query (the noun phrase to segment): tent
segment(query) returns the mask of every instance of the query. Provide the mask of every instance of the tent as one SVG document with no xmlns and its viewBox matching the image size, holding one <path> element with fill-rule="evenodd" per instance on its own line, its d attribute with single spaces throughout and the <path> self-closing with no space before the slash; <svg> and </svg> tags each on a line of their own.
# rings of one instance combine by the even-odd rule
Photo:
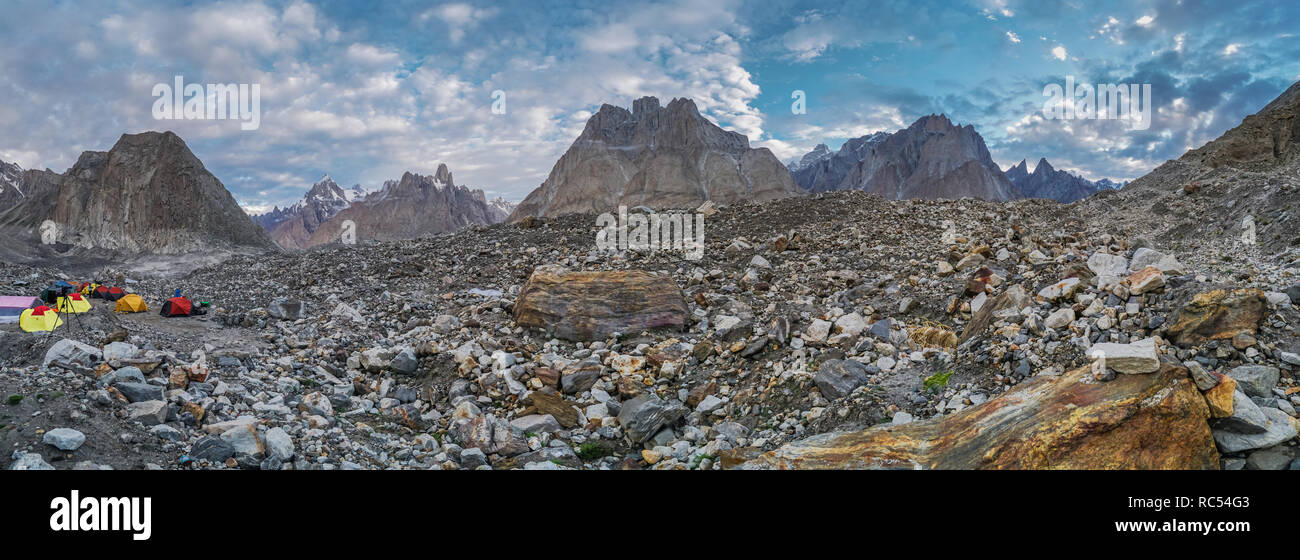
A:
<svg viewBox="0 0 1300 560">
<path fill-rule="evenodd" d="M 132 313 L 148 311 L 148 307 L 140 296 L 136 294 L 127 294 L 116 302 L 115 312 L 120 313 Z"/>
<path fill-rule="evenodd" d="M 183 297 L 174 297 L 167 300 L 162 306 L 160 311 L 160 315 L 166 317 L 181 317 L 190 316 L 193 311 L 193 304 L 187 299 Z"/>
<path fill-rule="evenodd" d="M 82 313 L 90 311 L 91 307 L 87 299 L 78 292 L 73 292 L 64 297 L 58 298 L 57 310 L 62 313 Z"/>
<path fill-rule="evenodd" d="M 127 294 L 122 288 L 115 286 L 108 289 L 107 293 L 105 295 L 105 299 L 108 299 L 110 301 L 117 301 Z"/>
<path fill-rule="evenodd" d="M 92 298 L 106 299 L 109 290 L 109 286 L 97 285 L 91 295 Z"/>
<path fill-rule="evenodd" d="M 42 305 L 34 308 L 25 310 L 21 313 L 20 320 L 20 327 L 27 332 L 52 331 L 62 324 L 62 322 L 57 313 L 47 306 Z"/>
<path fill-rule="evenodd" d="M 99 286 L 99 284 L 93 282 L 89 282 L 82 285 L 80 292 L 84 295 L 89 296 L 93 296 L 96 290 Z"/>
<path fill-rule="evenodd" d="M 29 296 L 0 296 L 0 323 L 18 323 L 23 311 L 41 304 L 41 302 L 38 298 Z"/>
</svg>

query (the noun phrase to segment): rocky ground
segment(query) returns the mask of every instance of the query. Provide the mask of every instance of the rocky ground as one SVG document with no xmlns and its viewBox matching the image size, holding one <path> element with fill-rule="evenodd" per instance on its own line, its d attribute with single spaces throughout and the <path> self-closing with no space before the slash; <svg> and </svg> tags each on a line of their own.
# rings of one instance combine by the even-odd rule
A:
<svg viewBox="0 0 1300 560">
<path fill-rule="evenodd" d="M 717 469 L 824 434 L 873 433 L 970 417 L 1029 381 L 1074 378 L 1104 351 L 1108 368 L 1091 367 L 1085 382 L 1106 384 L 1161 370 L 1161 379 L 1191 387 L 1207 447 L 1221 468 L 1300 468 L 1295 407 L 1300 406 L 1300 312 L 1300 252 L 1282 235 L 1245 247 L 1238 232 L 1196 217 L 1217 204 L 1196 188 L 1137 199 L 1137 194 L 1110 193 L 1078 203 L 886 200 L 852 191 L 724 208 L 706 218 L 706 251 L 698 262 L 670 253 L 601 253 L 595 249 L 595 216 L 579 215 L 485 227 L 410 242 L 324 247 L 302 253 L 238 256 L 174 279 L 105 270 L 95 276 L 141 293 L 153 308 L 148 314 L 114 315 L 105 303 L 50 340 L 4 326 L 0 339 L 0 434 L 13 468 L 474 469 Z M 602 298 L 543 313 L 550 294 L 524 286 L 540 265 L 607 273 L 583 277 Z M 58 270 L 0 264 L 0 287 L 23 294 L 63 276 Z M 214 307 L 207 316 L 167 319 L 156 315 L 157 305 L 176 288 Z M 621 317 L 682 327 L 618 333 L 589 317 L 612 310 Z M 659 283 L 653 297 L 602 289 L 621 282 Z M 1202 189 L 1231 189 L 1232 183 L 1204 180 Z M 1154 464 L 1178 468 L 1178 457 L 1162 456 Z M 572 341 L 575 332 L 594 333 L 595 340 Z M 940 459 L 910 466 L 952 466 Z M 1273 228 L 1290 218 L 1273 214 Z"/>
</svg>

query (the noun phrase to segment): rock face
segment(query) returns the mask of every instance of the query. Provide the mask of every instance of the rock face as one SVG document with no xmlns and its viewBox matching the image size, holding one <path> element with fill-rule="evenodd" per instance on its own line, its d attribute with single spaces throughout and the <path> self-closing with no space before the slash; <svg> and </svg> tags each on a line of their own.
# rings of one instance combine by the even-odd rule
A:
<svg viewBox="0 0 1300 560">
<path fill-rule="evenodd" d="M 350 220 L 355 224 L 357 241 L 378 241 L 401 240 L 456 231 L 472 225 L 488 225 L 503 222 L 507 216 L 500 201 L 490 204 L 483 191 L 456 185 L 446 164 L 440 164 L 435 174 L 430 176 L 406 172 L 399 181 L 386 181 L 382 190 L 368 195 L 362 200 L 354 202 L 312 231 L 303 246 L 310 247 L 339 241 L 344 222 Z"/>
<path fill-rule="evenodd" d="M 795 174 L 800 187 L 816 192 L 831 190 L 858 189 L 890 199 L 971 197 L 994 201 L 1005 201 L 1024 197 L 992 159 L 982 138 L 971 125 L 955 126 L 945 115 L 929 115 L 918 120 L 909 127 L 892 134 L 877 133 L 847 142 L 837 154 Z"/>
<path fill-rule="evenodd" d="M 15 205 L 23 200 L 25 196 L 20 188 L 22 181 L 23 169 L 16 164 L 0 161 L 0 212 Z"/>
<path fill-rule="evenodd" d="M 1219 460 L 1208 423 L 1209 411 L 1205 401 L 1183 367 L 1166 363 L 1158 374 L 1125 375 L 1104 383 L 1092 380 L 1088 368 L 1080 368 L 1057 377 L 1039 376 L 986 403 L 940 418 L 889 427 L 875 427 L 856 433 L 827 433 L 787 445 L 745 462 L 742 468 L 819 469 L 901 468 L 906 469 L 1217 469 Z"/>
<path fill-rule="evenodd" d="M 1022 160 L 1019 164 L 1008 169 L 1005 173 L 1010 182 L 1027 198 L 1039 198 L 1050 199 L 1064 203 L 1068 203 L 1085 198 L 1110 187 L 1113 183 L 1095 183 L 1065 171 L 1055 169 L 1046 159 L 1040 159 L 1032 173 L 1028 173 L 1026 161 Z"/>
<path fill-rule="evenodd" d="M 300 201 L 284 209 L 276 208 L 271 212 L 253 218 L 266 229 L 274 241 L 283 248 L 296 249 L 304 248 L 311 236 L 320 225 L 351 205 L 350 193 L 342 188 L 330 176 L 326 175 L 313 185 Z"/>
<path fill-rule="evenodd" d="M 819 150 L 826 145 L 819 143 L 818 148 L 803 157 L 799 165 L 790 169 L 795 181 L 801 188 L 815 193 L 838 189 L 846 176 L 851 172 L 855 165 L 866 157 L 874 146 L 890 137 L 890 133 L 878 132 L 872 134 L 847 140 L 838 151 L 831 153 L 828 148 L 823 152 Z"/>
<path fill-rule="evenodd" d="M 1193 346 L 1211 340 L 1229 340 L 1240 333 L 1255 334 L 1268 308 L 1267 300 L 1261 291 L 1249 289 L 1231 291 L 1219 290 L 1197 294 L 1193 299 L 1177 311 L 1168 330 L 1170 340 L 1180 346 Z"/>
<path fill-rule="evenodd" d="M 1209 167 L 1227 166 L 1255 170 L 1263 170 L 1291 160 L 1300 152 L 1300 124 L 1296 121 L 1300 112 L 1300 82 L 1297 82 L 1256 114 L 1246 117 L 1240 125 L 1230 130 L 1217 139 L 1184 155 L 1180 160 L 1196 162 Z"/>
<path fill-rule="evenodd" d="M 722 129 L 701 115 L 691 99 L 674 99 L 664 108 L 655 97 L 644 97 L 634 102 L 632 111 L 606 104 L 589 119 L 583 132 L 558 161 L 543 184 L 524 199 L 509 218 L 516 222 L 528 216 L 553 216 L 570 213 L 614 211 L 619 205 L 659 208 L 693 208 L 708 200 L 719 203 L 758 202 L 800 194 L 785 166 L 766 148 L 753 149 L 744 135 Z"/>
<path fill-rule="evenodd" d="M 556 266 L 544 266 L 536 268 L 522 289 L 514 306 L 514 319 L 520 326 L 545 330 L 555 337 L 581 341 L 602 340 L 613 333 L 634 334 L 646 330 L 663 328 L 680 330 L 687 323 L 687 308 L 680 289 L 675 283 L 644 271 L 588 271 L 572 272 Z"/>
<path fill-rule="evenodd" d="M 221 182 L 205 169 L 181 138 L 168 131 L 123 135 L 108 152 L 84 152 L 73 167 L 61 175 L 49 171 L 23 174 L 23 201 L 0 214 L 0 229 L 7 237 L 36 246 L 40 244 L 42 223 L 49 219 L 58 225 L 57 242 L 92 249 L 102 249 L 131 253 L 175 254 L 211 248 L 274 249 L 274 245 L 265 232 L 241 209 Z"/>
</svg>

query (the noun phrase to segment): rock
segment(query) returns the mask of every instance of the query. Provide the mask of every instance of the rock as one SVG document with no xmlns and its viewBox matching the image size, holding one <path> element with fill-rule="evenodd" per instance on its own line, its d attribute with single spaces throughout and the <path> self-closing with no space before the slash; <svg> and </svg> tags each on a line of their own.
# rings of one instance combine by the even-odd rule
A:
<svg viewBox="0 0 1300 560">
<path fill-rule="evenodd" d="M 434 319 L 433 326 L 436 333 L 443 334 L 447 334 L 457 330 L 461 327 L 461 323 L 457 317 L 447 314 L 441 314 Z"/>
<path fill-rule="evenodd" d="M 489 464 L 486 456 L 483 451 L 477 448 L 470 448 L 462 450 L 459 457 L 459 461 L 462 467 L 472 469 L 480 466 L 484 466 Z"/>
<path fill-rule="evenodd" d="M 853 337 L 860 335 L 867 327 L 867 323 L 860 314 L 854 312 L 843 315 L 834 322 L 837 333 L 844 334 Z"/>
<path fill-rule="evenodd" d="M 968 339 L 984 332 L 988 327 L 997 313 L 1009 310 L 1016 311 L 1032 306 L 1033 302 L 1021 285 L 1017 284 L 1010 287 L 1000 294 L 990 303 L 980 307 L 978 311 L 973 313 L 971 321 L 963 331 L 959 341 L 964 342 Z"/>
<path fill-rule="evenodd" d="M 176 443 L 184 440 L 185 438 L 184 434 L 178 430 L 165 424 L 158 424 L 149 429 L 150 433 L 165 441 Z"/>
<path fill-rule="evenodd" d="M 86 437 L 83 433 L 74 429 L 66 428 L 56 428 L 45 433 L 43 437 L 43 442 L 64 451 L 74 451 L 80 447 L 85 441 Z"/>
<path fill-rule="evenodd" d="M 726 403 L 724 400 L 714 395 L 706 395 L 694 409 L 698 412 L 706 414 L 711 413 Z"/>
<path fill-rule="evenodd" d="M 878 426 L 859 432 L 830 432 L 788 444 L 743 463 L 742 469 L 864 469 L 868 468 L 937 469 L 1217 469 L 1220 461 L 1206 421 L 1210 413 L 1201 395 L 1188 378 L 1184 368 L 1170 364 L 1154 375 L 1126 375 L 1105 383 L 1090 382 L 1089 368 L 1080 368 L 1058 376 L 1035 376 L 996 398 L 947 416 L 895 426 Z M 740 449 L 721 453 L 724 467 L 746 457 Z"/>
<path fill-rule="evenodd" d="M 1189 302 L 1176 311 L 1168 330 L 1168 337 L 1171 342 L 1183 347 L 1195 346 L 1210 340 L 1229 340 L 1241 332 L 1255 335 L 1261 321 L 1267 312 L 1267 301 L 1260 290 L 1245 289 L 1232 291 L 1217 290 L 1198 294 Z"/>
<path fill-rule="evenodd" d="M 132 359 L 138 354 L 138 348 L 131 344 L 119 341 L 110 343 L 104 346 L 102 352 L 102 359 L 109 362 Z"/>
<path fill-rule="evenodd" d="M 299 300 L 286 298 L 281 298 L 272 302 L 267 308 L 267 313 L 274 318 L 289 321 L 295 321 L 305 318 L 307 311 L 307 307 L 305 302 Z"/>
<path fill-rule="evenodd" d="M 1285 292 L 1290 299 L 1291 303 L 1296 305 L 1300 305 L 1300 282 L 1287 288 Z"/>
<path fill-rule="evenodd" d="M 1214 423 L 1215 429 L 1231 431 L 1241 434 L 1260 434 L 1268 431 L 1268 418 L 1263 414 L 1262 409 L 1241 391 L 1235 391 L 1233 395 L 1231 412 L 1230 416 L 1222 418 Z"/>
<path fill-rule="evenodd" d="M 166 421 L 168 410 L 167 403 L 161 400 L 151 400 L 131 403 L 126 406 L 125 410 L 129 418 L 137 421 L 146 426 L 151 426 L 164 423 Z"/>
<path fill-rule="evenodd" d="M 129 381 L 144 384 L 146 379 L 143 373 L 138 367 L 130 366 L 126 366 L 113 371 L 105 375 L 98 380 L 97 386 L 102 387 L 107 387 L 121 381 Z"/>
<path fill-rule="evenodd" d="M 364 317 L 354 308 L 344 303 L 338 303 L 331 313 L 332 316 L 342 320 L 357 323 L 364 323 Z"/>
<path fill-rule="evenodd" d="M 1115 255 L 1098 252 L 1090 256 L 1087 262 L 1087 267 L 1097 276 L 1122 276 L 1126 275 L 1129 269 L 1129 263 L 1127 259 L 1120 255 Z"/>
<path fill-rule="evenodd" d="M 164 396 L 164 389 L 162 386 L 145 383 L 125 382 L 120 382 L 113 385 L 131 403 L 146 401 L 161 401 L 166 400 Z"/>
<path fill-rule="evenodd" d="M 536 434 L 558 432 L 563 428 L 558 421 L 550 414 L 533 414 L 514 419 L 510 423 L 511 426 L 520 430 L 526 434 L 531 433 Z"/>
<path fill-rule="evenodd" d="M 1054 312 L 1048 316 L 1044 322 L 1044 326 L 1053 329 L 1060 329 L 1068 325 L 1076 319 L 1073 308 L 1065 307 Z"/>
<path fill-rule="evenodd" d="M 1264 449 L 1251 453 L 1246 460 L 1246 467 L 1253 470 L 1287 470 L 1293 459 L 1290 453 L 1286 452 L 1281 446 L 1272 448 Z"/>
<path fill-rule="evenodd" d="M 815 343 L 825 342 L 829 336 L 832 325 L 830 322 L 819 319 L 814 319 L 801 336 L 806 342 Z"/>
<path fill-rule="evenodd" d="M 535 269 L 520 293 L 514 306 L 514 319 L 521 327 L 541 329 L 558 338 L 581 341 L 603 340 L 614 333 L 635 334 L 644 330 L 661 329 L 681 330 L 687 323 L 688 311 L 680 289 L 673 280 L 638 270 L 612 271 L 568 271 L 555 265 L 544 265 Z"/>
<path fill-rule="evenodd" d="M 232 446 L 236 455 L 246 455 L 260 460 L 264 456 L 266 449 L 254 425 L 246 424 L 229 429 L 219 436 Z"/>
<path fill-rule="evenodd" d="M 456 425 L 457 440 L 466 448 L 477 448 L 488 454 L 496 453 L 506 457 L 517 455 L 529 451 L 528 441 L 524 438 L 522 431 L 509 425 L 504 419 L 497 419 L 491 414 L 485 414 L 471 419 L 458 421 Z"/>
<path fill-rule="evenodd" d="M 821 363 L 814 379 L 823 396 L 829 399 L 837 399 L 847 395 L 857 388 L 865 384 L 869 378 L 865 365 L 855 360 L 849 359 L 845 360 L 831 359 Z"/>
<path fill-rule="evenodd" d="M 1188 360 L 1182 364 L 1187 367 L 1192 378 L 1200 390 L 1204 391 L 1208 391 L 1219 384 L 1220 380 L 1223 376 L 1206 371 L 1200 363 Z M 1235 391 L 1236 384 L 1234 379 L 1232 384 Z"/>
<path fill-rule="evenodd" d="M 665 401 L 652 394 L 644 394 L 624 403 L 618 416 L 618 420 L 628 438 L 634 443 L 641 443 L 646 441 L 663 427 L 679 418 L 686 413 L 686 408 L 673 401 Z"/>
<path fill-rule="evenodd" d="M 1284 363 L 1289 365 L 1296 366 L 1300 366 L 1300 356 L 1294 353 L 1288 352 L 1279 352 L 1279 360 Z"/>
<path fill-rule="evenodd" d="M 80 342 L 64 338 L 56 342 L 46 351 L 42 366 L 48 366 L 55 361 L 67 364 L 78 364 L 86 366 L 93 366 L 101 361 L 102 355 L 99 349 Z"/>
<path fill-rule="evenodd" d="M 414 351 L 410 348 L 403 348 L 394 356 L 389 365 L 390 368 L 399 373 L 410 375 L 416 372 L 418 365 L 418 361 L 415 356 Z"/>
<path fill-rule="evenodd" d="M 1038 297 L 1048 301 L 1054 301 L 1071 298 L 1078 290 L 1082 288 L 1082 284 L 1079 278 L 1067 278 L 1044 288 L 1037 293 Z"/>
<path fill-rule="evenodd" d="M 1243 365 L 1229 371 L 1227 375 L 1237 381 L 1239 387 L 1247 396 L 1258 397 L 1272 397 L 1273 388 L 1277 386 L 1280 376 L 1280 371 L 1277 367 L 1257 365 Z"/>
<path fill-rule="evenodd" d="M 44 461 L 42 456 L 38 453 L 24 452 L 10 464 L 9 470 L 14 471 L 37 470 L 55 470 L 53 466 Z"/>
<path fill-rule="evenodd" d="M 1139 295 L 1148 292 L 1157 290 L 1165 286 L 1165 281 L 1163 273 L 1157 267 L 1151 266 L 1140 270 L 1127 277 L 1131 293 L 1134 295 Z"/>
<path fill-rule="evenodd" d="M 1148 267 L 1154 267 L 1161 272 L 1166 274 L 1181 275 L 1186 273 L 1185 267 L 1172 255 L 1168 255 L 1152 249 L 1143 247 L 1136 250 L 1130 264 L 1130 270 L 1139 271 Z"/>
<path fill-rule="evenodd" d="M 590 389 L 601 376 L 601 364 L 585 361 L 565 370 L 560 380 L 561 391 L 566 394 L 576 394 Z"/>
<path fill-rule="evenodd" d="M 1105 360 L 1106 367 L 1120 373 L 1131 374 L 1151 373 L 1159 371 L 1161 366 L 1153 337 L 1130 343 L 1131 344 L 1104 343 L 1093 345 L 1088 352 L 1089 358 L 1094 361 Z"/>
<path fill-rule="evenodd" d="M 1300 431 L 1296 419 L 1275 408 L 1259 408 L 1267 420 L 1265 433 L 1255 434 L 1243 434 L 1229 430 L 1215 429 L 1212 434 L 1220 452 L 1231 453 L 1274 446 L 1295 438 Z"/>
<path fill-rule="evenodd" d="M 219 436 L 215 435 L 211 435 L 201 438 L 195 442 L 191 448 L 190 455 L 197 460 L 206 460 L 211 463 L 221 463 L 230 458 L 234 455 L 235 451 L 234 447 Z"/>
<path fill-rule="evenodd" d="M 1238 394 L 1236 381 L 1230 377 L 1224 376 L 1223 381 L 1205 391 L 1206 400 L 1213 418 L 1226 418 L 1232 416 L 1234 411 L 1235 394 Z"/>
<path fill-rule="evenodd" d="M 312 415 L 316 415 L 324 417 L 331 417 L 334 413 L 333 405 L 325 394 L 319 391 L 308 394 L 304 396 L 298 406 L 299 410 Z"/>
<path fill-rule="evenodd" d="M 264 436 L 265 448 L 271 455 L 281 461 L 289 461 L 293 456 L 295 451 L 294 444 L 292 439 L 285 430 L 280 427 L 275 427 L 266 431 Z"/>
</svg>

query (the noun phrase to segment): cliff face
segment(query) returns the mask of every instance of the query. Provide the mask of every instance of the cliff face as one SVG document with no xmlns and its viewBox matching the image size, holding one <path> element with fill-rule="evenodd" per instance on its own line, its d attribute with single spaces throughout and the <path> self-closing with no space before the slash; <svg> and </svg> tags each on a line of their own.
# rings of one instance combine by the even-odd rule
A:
<svg viewBox="0 0 1300 560">
<path fill-rule="evenodd" d="M 84 152 L 73 167 L 62 174 L 47 172 L 24 172 L 21 189 L 25 199 L 0 214 L 0 228 L 23 244 L 40 244 L 39 226 L 48 219 L 58 224 L 58 242 L 74 246 L 130 253 L 174 254 L 207 249 L 271 249 L 275 246 L 265 232 L 241 209 L 222 183 L 205 168 L 180 137 L 170 132 L 148 132 L 122 136 L 108 152 Z"/>
<path fill-rule="evenodd" d="M 1258 112 L 1245 118 L 1242 123 L 1215 140 L 1182 156 L 1179 161 L 1199 164 L 1214 168 L 1225 166 L 1254 170 L 1265 170 L 1290 161 L 1300 152 L 1300 123 L 1296 120 L 1300 111 L 1300 82 L 1297 82 Z"/>
<path fill-rule="evenodd" d="M 489 225 L 506 220 L 508 204 L 501 201 L 488 202 L 483 190 L 473 190 L 455 184 L 451 173 L 445 164 L 440 164 L 435 174 L 427 176 L 406 172 L 399 181 L 388 181 L 382 190 L 367 195 L 364 200 L 356 201 L 316 227 L 307 237 L 302 248 L 340 241 L 343 223 L 349 220 L 356 224 L 356 240 L 399 240 L 456 231 L 472 225 Z"/>
<path fill-rule="evenodd" d="M 787 169 L 767 148 L 752 149 L 746 136 L 722 129 L 701 115 L 691 99 L 675 99 L 663 108 L 655 97 L 645 97 L 634 102 L 632 111 L 606 104 L 589 119 L 583 132 L 557 162 L 545 182 L 525 198 L 510 216 L 511 221 L 528 216 L 551 216 L 569 213 L 610 211 L 620 205 L 665 208 L 693 207 L 709 199 L 720 203 L 757 202 L 799 194 Z"/>
</svg>

